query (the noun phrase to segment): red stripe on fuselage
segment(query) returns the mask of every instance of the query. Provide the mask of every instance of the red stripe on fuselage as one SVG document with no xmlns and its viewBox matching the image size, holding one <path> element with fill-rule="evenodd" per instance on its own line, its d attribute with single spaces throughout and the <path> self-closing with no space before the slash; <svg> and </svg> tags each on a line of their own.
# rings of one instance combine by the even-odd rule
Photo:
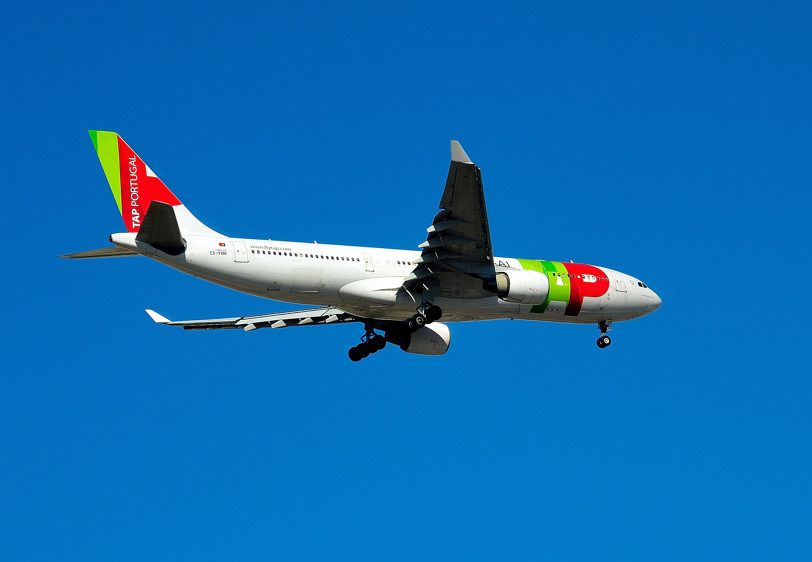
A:
<svg viewBox="0 0 812 562">
<path fill-rule="evenodd" d="M 583 301 L 584 297 L 598 298 L 604 295 L 608 292 L 609 286 L 608 275 L 600 269 L 590 265 L 570 263 L 563 263 L 570 277 L 570 298 L 564 313 L 565 316 L 577 316 L 580 312 L 583 305 Z M 594 277 L 596 281 L 584 281 L 584 275 Z"/>
</svg>

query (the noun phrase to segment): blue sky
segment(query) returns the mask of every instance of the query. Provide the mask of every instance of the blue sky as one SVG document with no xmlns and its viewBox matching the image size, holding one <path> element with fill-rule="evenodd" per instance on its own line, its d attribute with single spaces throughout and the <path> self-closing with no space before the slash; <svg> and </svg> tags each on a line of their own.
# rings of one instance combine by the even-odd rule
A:
<svg viewBox="0 0 812 562">
<path fill-rule="evenodd" d="M 208 5 L 197 3 L 75 6 L 37 2 L 5 6 L 2 24 L 4 194 L 0 226 L 9 245 L 4 268 L 4 366 L 0 382 L 0 558 L 37 560 L 249 559 L 448 560 L 809 560 L 812 518 L 812 389 L 808 356 L 812 74 L 809 3 L 455 3 Z M 663 308 L 647 318 L 615 325 L 611 349 L 596 349 L 597 327 L 513 322 L 452 325 L 452 350 L 441 358 L 413 356 L 389 349 L 355 365 L 345 355 L 361 334 L 355 325 L 270 331 L 193 333 L 155 326 L 142 310 L 148 307 L 178 319 L 257 314 L 292 308 L 214 287 L 141 258 L 71 262 L 56 255 L 106 246 L 108 234 L 124 229 L 86 130 L 117 130 L 199 218 L 220 232 L 237 236 L 409 248 L 423 241 L 445 183 L 451 139 L 458 139 L 483 172 L 494 249 L 497 255 L 594 263 L 639 276 L 663 298 Z"/>
</svg>

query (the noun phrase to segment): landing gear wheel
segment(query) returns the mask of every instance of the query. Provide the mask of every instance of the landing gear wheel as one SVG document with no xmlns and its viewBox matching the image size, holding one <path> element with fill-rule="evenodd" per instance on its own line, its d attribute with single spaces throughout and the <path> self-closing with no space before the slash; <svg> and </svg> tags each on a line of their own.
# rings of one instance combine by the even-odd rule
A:
<svg viewBox="0 0 812 562">
<path fill-rule="evenodd" d="M 368 326 L 365 335 L 361 338 L 362 342 L 348 350 L 348 357 L 354 362 L 359 361 L 378 351 L 382 350 L 386 345 L 386 339 L 383 335 L 376 334 L 371 326 Z"/>
<path fill-rule="evenodd" d="M 423 327 L 426 323 L 426 319 L 420 314 L 415 314 L 408 322 L 408 326 L 411 331 L 414 332 L 418 330 Z"/>
<path fill-rule="evenodd" d="M 348 357 L 354 362 L 360 361 L 363 357 L 360 351 L 357 346 L 356 347 L 352 347 L 348 352 Z"/>
<path fill-rule="evenodd" d="M 601 320 L 598 324 L 601 334 L 597 341 L 598 347 L 602 349 L 608 347 L 611 343 L 611 338 L 606 334 L 611 330 L 612 322 L 611 320 Z"/>
<path fill-rule="evenodd" d="M 433 322 L 439 320 L 442 316 L 442 309 L 438 306 L 432 305 L 427 308 L 425 313 L 426 315 L 427 323 Z"/>
</svg>

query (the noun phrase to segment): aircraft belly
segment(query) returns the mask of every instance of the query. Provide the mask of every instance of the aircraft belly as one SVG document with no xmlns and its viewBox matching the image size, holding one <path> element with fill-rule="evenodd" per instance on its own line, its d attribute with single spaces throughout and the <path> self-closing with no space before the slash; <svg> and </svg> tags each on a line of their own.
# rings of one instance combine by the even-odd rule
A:
<svg viewBox="0 0 812 562">
<path fill-rule="evenodd" d="M 566 310 L 567 305 L 566 301 L 551 300 L 542 314 L 540 319 L 551 321 L 555 321 L 563 317 Z"/>
<path fill-rule="evenodd" d="M 443 309 L 443 318 L 452 321 L 463 321 L 481 319 L 504 319 L 514 317 L 520 314 L 522 306 L 520 304 L 507 302 L 495 296 L 483 298 L 473 299 L 454 299 L 439 297 L 432 302 Z M 463 318 L 466 320 L 453 320 L 456 318 Z"/>
<path fill-rule="evenodd" d="M 583 299 L 582 306 L 579 313 L 579 316 L 584 317 L 593 317 L 597 315 L 601 299 L 600 297 L 584 297 Z"/>
</svg>

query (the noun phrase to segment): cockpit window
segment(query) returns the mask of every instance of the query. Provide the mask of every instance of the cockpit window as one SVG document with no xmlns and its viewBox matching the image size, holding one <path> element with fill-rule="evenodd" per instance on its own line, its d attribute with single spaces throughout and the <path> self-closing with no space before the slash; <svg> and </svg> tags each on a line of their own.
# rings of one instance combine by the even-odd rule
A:
<svg viewBox="0 0 812 562">
<path fill-rule="evenodd" d="M 638 281 L 638 286 L 639 286 L 643 288 L 648 288 L 646 284 L 642 282 Z"/>
</svg>

